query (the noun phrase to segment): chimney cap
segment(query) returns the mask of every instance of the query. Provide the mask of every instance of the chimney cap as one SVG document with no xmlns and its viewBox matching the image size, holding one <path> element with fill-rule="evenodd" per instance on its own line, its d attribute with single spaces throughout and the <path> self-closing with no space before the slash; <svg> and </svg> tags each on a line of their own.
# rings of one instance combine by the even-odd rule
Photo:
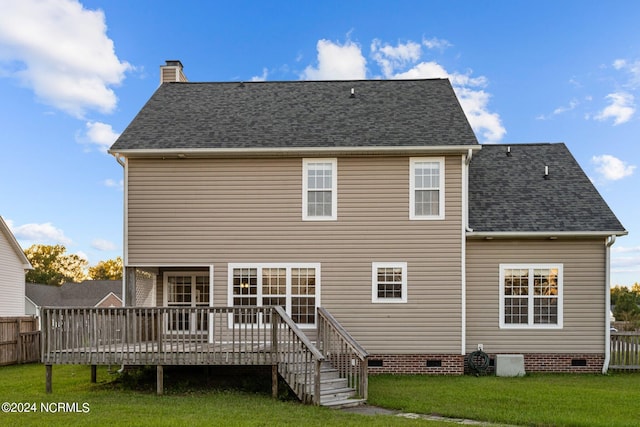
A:
<svg viewBox="0 0 640 427">
<path fill-rule="evenodd" d="M 166 66 L 178 66 L 181 68 L 183 68 L 183 65 L 180 60 L 166 60 Z"/>
</svg>

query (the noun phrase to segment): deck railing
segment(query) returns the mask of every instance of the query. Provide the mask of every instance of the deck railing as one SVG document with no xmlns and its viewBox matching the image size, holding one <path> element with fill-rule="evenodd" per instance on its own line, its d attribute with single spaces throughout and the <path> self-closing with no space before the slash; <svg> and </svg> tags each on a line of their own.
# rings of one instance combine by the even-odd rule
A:
<svg viewBox="0 0 640 427">
<path fill-rule="evenodd" d="M 281 316 L 275 316 L 278 321 L 274 334 L 272 322 L 274 309 L 270 307 L 125 307 L 121 308 L 42 308 L 42 360 L 43 364 L 153 365 L 272 365 L 278 362 L 273 348 L 287 344 L 282 342 L 273 343 L 274 336 L 279 340 L 284 335 Z"/>
<path fill-rule="evenodd" d="M 640 333 L 636 332 L 611 332 L 611 350 L 609 368 L 612 369 L 619 369 L 640 370 Z"/>
<path fill-rule="evenodd" d="M 362 399 L 367 399 L 368 391 L 368 353 L 358 343 L 327 310 L 321 307 L 318 310 L 318 347 L 327 360 L 339 371 L 340 377 L 347 378 L 349 387 L 354 388 Z"/>
</svg>

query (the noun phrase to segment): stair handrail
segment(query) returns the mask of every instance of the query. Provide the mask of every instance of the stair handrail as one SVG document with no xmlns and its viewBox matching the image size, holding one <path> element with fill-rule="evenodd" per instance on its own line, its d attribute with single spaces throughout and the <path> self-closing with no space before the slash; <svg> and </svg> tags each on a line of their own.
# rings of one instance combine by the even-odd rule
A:
<svg viewBox="0 0 640 427">
<path fill-rule="evenodd" d="M 321 396 L 321 365 L 325 358 L 324 356 L 301 330 L 289 316 L 281 306 L 273 306 L 272 309 L 277 315 L 281 323 L 287 326 L 288 330 L 294 334 L 296 338 L 302 346 L 304 351 L 310 356 L 314 363 L 313 372 L 313 395 L 309 396 L 304 385 L 301 391 L 294 390 L 303 401 L 307 401 L 310 396 L 314 405 L 319 405 Z M 280 358 L 279 354 L 283 354 L 281 349 L 291 343 L 281 343 L 279 337 L 278 330 L 275 321 L 273 325 L 274 331 L 273 344 L 273 348 L 278 354 L 278 361 L 286 366 L 289 362 L 284 358 Z"/>
<path fill-rule="evenodd" d="M 366 400 L 368 395 L 368 360 L 369 354 L 329 312 L 322 307 L 318 307 L 317 311 L 318 315 L 318 345 L 326 358 L 331 361 L 332 354 L 330 355 L 332 343 L 327 343 L 328 334 L 332 332 L 344 345 L 350 349 L 350 354 L 358 358 L 357 366 L 351 367 L 337 366 L 342 375 L 346 376 L 350 386 L 356 387 L 358 392 L 362 398 Z M 356 368 L 356 372 L 351 368 Z M 351 365 L 351 361 L 347 361 Z"/>
<path fill-rule="evenodd" d="M 318 313 L 320 317 L 325 319 L 328 324 L 337 332 L 352 349 L 357 356 L 363 361 L 368 358 L 369 354 L 348 332 L 337 320 L 334 316 L 323 307 L 318 307 Z"/>
</svg>

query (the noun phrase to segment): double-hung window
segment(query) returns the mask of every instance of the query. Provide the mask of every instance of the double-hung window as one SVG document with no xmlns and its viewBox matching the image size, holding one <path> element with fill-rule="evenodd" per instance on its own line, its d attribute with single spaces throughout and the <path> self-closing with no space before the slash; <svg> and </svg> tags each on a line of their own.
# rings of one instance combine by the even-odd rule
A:
<svg viewBox="0 0 640 427">
<path fill-rule="evenodd" d="M 303 177 L 302 216 L 303 220 L 337 220 L 337 159 L 303 159 Z"/>
<path fill-rule="evenodd" d="M 500 328 L 562 328 L 563 314 L 563 264 L 500 264 Z"/>
<path fill-rule="evenodd" d="M 433 220 L 444 219 L 444 193 L 445 189 L 444 182 L 444 158 L 440 157 L 432 158 L 410 158 L 410 210 L 409 215 L 411 220 Z"/>
<path fill-rule="evenodd" d="M 265 264 L 229 264 L 229 295 L 228 302 L 230 306 L 238 307 L 249 306 L 281 306 L 298 326 L 307 327 L 314 326 L 316 322 L 316 310 L 319 305 L 320 288 L 319 284 L 320 264 L 282 264 L 269 263 Z M 270 319 L 255 312 L 248 311 L 244 314 L 237 314 L 232 321 L 236 324 L 269 324 Z"/>
<path fill-rule="evenodd" d="M 407 303 L 407 264 L 403 262 L 390 263 L 372 262 L 372 303 Z"/>
</svg>

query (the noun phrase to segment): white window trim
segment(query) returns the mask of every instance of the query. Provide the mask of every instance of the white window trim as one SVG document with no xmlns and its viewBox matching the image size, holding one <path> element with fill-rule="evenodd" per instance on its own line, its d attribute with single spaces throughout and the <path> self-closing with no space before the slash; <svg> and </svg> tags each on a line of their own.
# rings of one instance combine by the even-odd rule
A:
<svg viewBox="0 0 640 427">
<path fill-rule="evenodd" d="M 262 292 L 262 270 L 268 268 L 283 268 L 287 270 L 286 291 L 286 311 L 290 316 L 292 299 L 290 273 L 291 269 L 300 268 L 311 268 L 315 269 L 315 303 L 316 309 L 321 306 L 321 263 L 228 263 L 228 280 L 227 284 L 228 292 L 228 307 L 234 307 L 233 282 L 233 273 L 234 269 L 243 268 L 255 268 L 257 271 L 257 292 L 256 296 L 257 306 L 262 306 L 263 293 Z M 317 327 L 317 314 L 316 312 L 314 324 L 295 324 L 302 329 L 311 329 Z M 229 317 L 229 325 L 240 326 L 243 324 L 234 324 L 232 314 Z M 265 323 L 264 327 L 271 327 Z"/>
<path fill-rule="evenodd" d="M 409 199 L 409 220 L 441 220 L 445 219 L 445 157 L 410 157 L 409 180 L 410 184 Z M 439 215 L 415 215 L 415 174 L 414 172 L 416 164 L 421 162 L 437 162 L 440 164 L 439 185 Z"/>
<path fill-rule="evenodd" d="M 372 278 L 372 303 L 390 304 L 399 303 L 407 303 L 408 298 L 407 297 L 407 262 L 372 262 L 371 276 Z M 378 287 L 377 274 L 378 268 L 402 268 L 401 298 L 382 298 L 378 297 Z"/>
<path fill-rule="evenodd" d="M 499 325 L 500 329 L 563 329 L 563 301 L 564 297 L 563 286 L 563 264 L 499 264 L 499 281 L 500 294 Z M 505 275 L 504 273 L 506 269 L 525 269 L 529 270 L 536 269 L 558 269 L 558 305 L 557 324 L 534 324 L 534 310 L 533 303 L 534 299 L 533 290 L 533 281 L 529 279 L 528 306 L 528 314 L 529 312 L 528 324 L 509 324 L 504 322 L 505 308 L 505 292 L 504 285 Z"/>
<path fill-rule="evenodd" d="M 338 179 L 337 158 L 307 158 L 303 159 L 302 188 L 303 186 L 302 196 L 302 219 L 305 221 L 333 221 L 337 220 L 337 183 Z M 308 177 L 309 165 L 314 163 L 330 163 L 332 166 L 332 186 L 331 190 L 332 202 L 332 212 L 331 216 L 309 216 L 307 204 L 308 202 Z"/>
</svg>

